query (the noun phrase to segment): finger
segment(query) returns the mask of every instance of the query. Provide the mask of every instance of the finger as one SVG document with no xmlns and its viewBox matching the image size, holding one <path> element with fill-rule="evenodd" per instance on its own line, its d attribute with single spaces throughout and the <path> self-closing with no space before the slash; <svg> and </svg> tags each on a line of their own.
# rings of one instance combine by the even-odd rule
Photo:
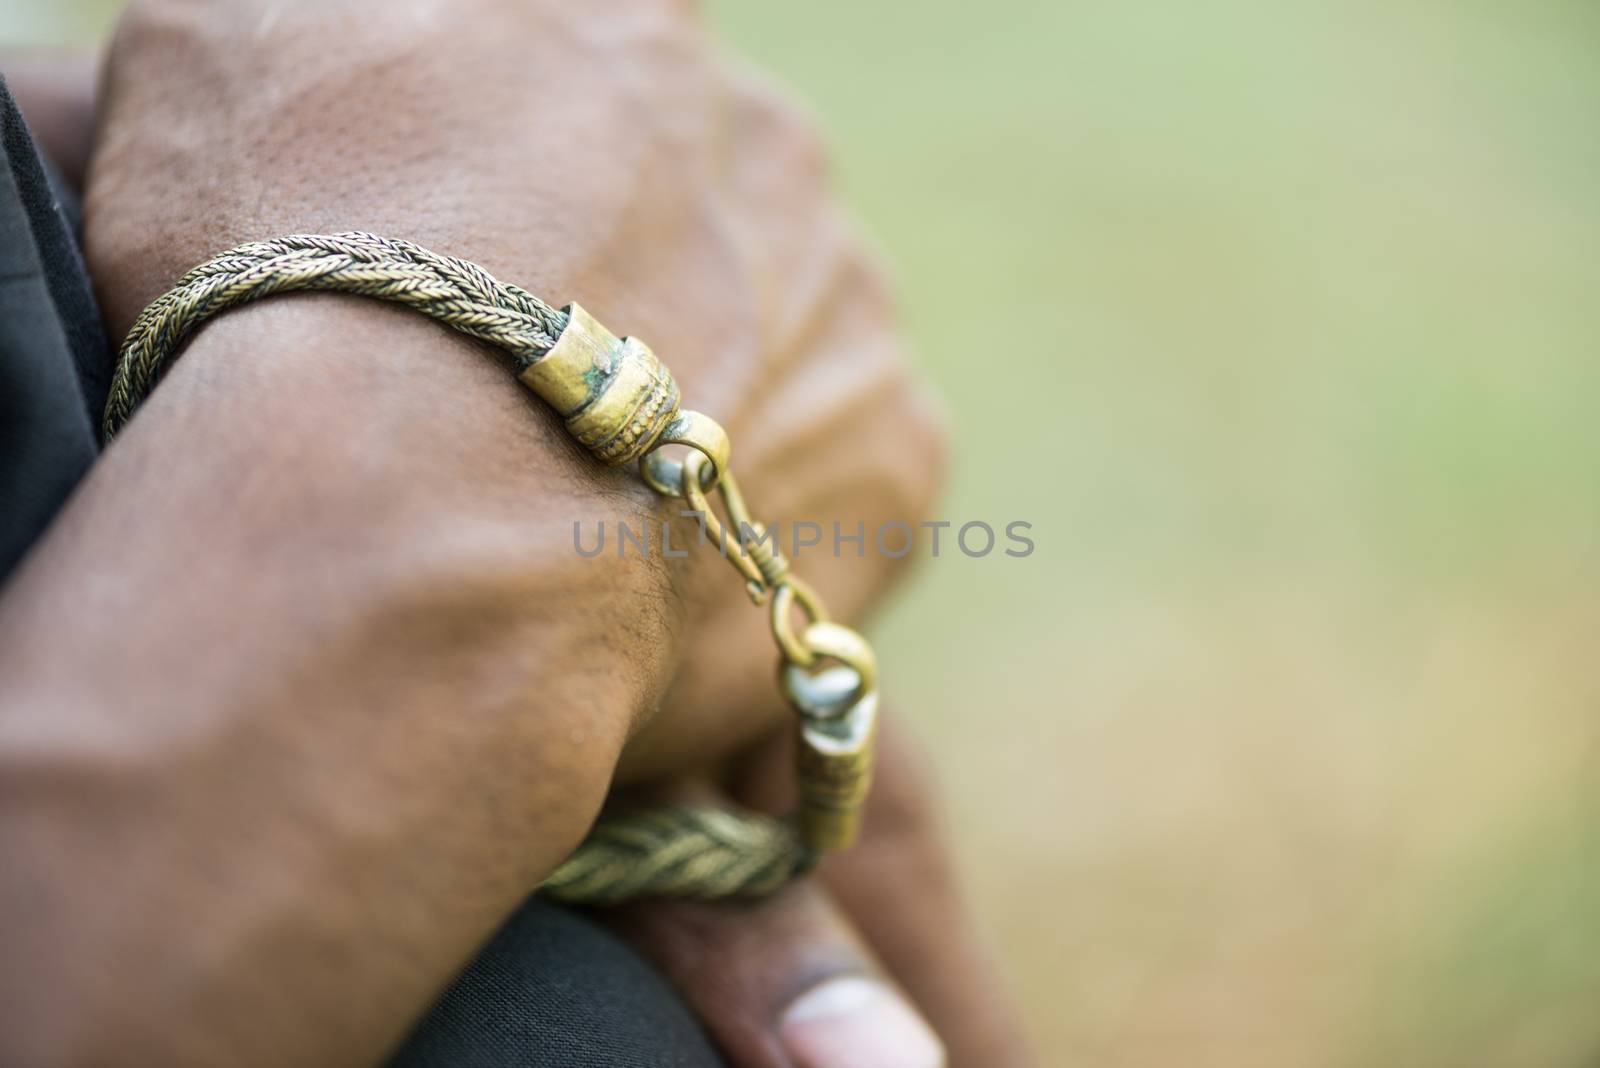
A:
<svg viewBox="0 0 1600 1068">
<path fill-rule="evenodd" d="M 647 902 L 612 912 L 610 922 L 658 964 L 688 1001 L 736 1068 L 939 1068 L 946 1063 L 940 1042 L 903 994 L 889 979 L 820 885 L 811 880 L 799 880 L 760 902 Z"/>
<path fill-rule="evenodd" d="M 946 834 L 921 756 L 903 732 L 886 725 L 878 744 L 878 781 L 868 806 L 858 847 L 837 855 L 823 870 L 823 879 L 874 950 L 938 1027 L 952 1053 L 952 1064 L 1015 1068 L 1034 1062 L 1020 1018 L 962 892 Z"/>
<path fill-rule="evenodd" d="M 818 876 L 876 957 L 940 1034 L 953 1065 L 1017 1068 L 1036 1062 L 1018 1013 L 963 896 L 925 762 L 902 725 L 892 715 L 881 720 L 875 774 L 859 841 L 850 849 L 827 857 Z M 741 802 L 780 812 L 789 805 L 791 744 L 786 733 L 753 756 L 733 790 Z"/>
</svg>

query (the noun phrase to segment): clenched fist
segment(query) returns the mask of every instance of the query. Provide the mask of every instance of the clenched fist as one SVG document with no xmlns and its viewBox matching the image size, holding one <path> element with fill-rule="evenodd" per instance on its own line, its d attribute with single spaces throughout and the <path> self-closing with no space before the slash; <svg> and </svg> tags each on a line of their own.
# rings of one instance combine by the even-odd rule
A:
<svg viewBox="0 0 1600 1068">
<path fill-rule="evenodd" d="M 370 1063 L 394 1043 L 500 920 L 573 849 L 613 787 L 705 794 L 781 809 L 786 711 L 774 692 L 771 640 L 738 579 L 715 552 L 579 555 L 573 524 L 695 529 L 629 474 L 596 466 L 485 349 L 409 312 L 353 298 L 297 294 L 227 313 L 198 334 L 0 601 L 0 747 L 44 769 L 7 783 L 17 800 L 0 813 L 0 908 L 29 915 L 10 952 L 37 965 L 0 1003 L 0 1029 L 28 1062 L 68 1048 L 87 1063 L 120 1053 L 166 1064 Z M 915 523 L 929 506 L 939 467 L 938 431 L 905 365 L 883 280 L 827 192 L 818 137 L 784 100 L 718 56 L 686 5 L 652 0 L 575 5 L 525 0 L 414 0 L 405 3 L 147 0 L 127 12 L 109 54 L 86 194 L 85 249 L 112 338 L 189 266 L 233 244 L 291 233 L 370 230 L 473 261 L 558 305 L 576 299 L 616 332 L 644 338 L 678 378 L 685 401 L 730 430 L 734 466 L 756 512 L 770 522 Z M 787 1004 L 834 975 L 873 976 L 907 1064 L 937 1064 L 940 1049 L 896 991 L 903 987 L 957 1055 L 985 1065 L 1020 1063 L 1020 1043 L 968 940 L 923 792 L 891 730 L 882 794 L 862 847 L 823 874 L 755 910 L 642 906 L 617 922 L 668 969 L 740 1067 L 855 1063 Z M 892 558 L 815 552 L 795 564 L 842 619 L 864 613 L 895 577 Z M 868 1029 L 844 1045 L 888 1068 Z"/>
</svg>

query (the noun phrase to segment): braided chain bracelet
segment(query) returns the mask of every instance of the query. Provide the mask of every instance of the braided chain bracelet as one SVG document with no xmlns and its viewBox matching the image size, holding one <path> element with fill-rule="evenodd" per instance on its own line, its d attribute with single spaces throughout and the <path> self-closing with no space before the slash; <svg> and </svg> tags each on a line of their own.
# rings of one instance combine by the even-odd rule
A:
<svg viewBox="0 0 1600 1068">
<path fill-rule="evenodd" d="M 811 867 L 822 853 L 852 844 L 870 779 L 877 714 L 876 664 L 871 648 L 858 633 L 830 620 L 816 593 L 793 573 L 764 526 L 751 517 L 729 466 L 731 446 L 725 430 L 707 415 L 681 409 L 674 378 L 642 341 L 614 336 L 575 303 L 558 311 L 517 286 L 500 282 L 476 264 L 436 254 L 408 242 L 353 231 L 335 235 L 298 235 L 241 245 L 196 266 L 140 314 L 120 350 L 102 427 L 107 441 L 122 428 L 194 328 L 228 308 L 284 291 L 336 291 L 400 303 L 509 354 L 519 379 L 559 413 L 571 435 L 601 462 L 614 467 L 637 463 L 644 482 L 664 496 L 685 500 L 742 578 L 754 604 L 768 604 L 771 630 L 781 655 L 779 688 L 798 714 L 796 761 L 799 810 L 787 820 L 714 808 L 667 805 L 604 813 L 582 845 L 540 888 L 550 897 L 585 904 L 612 904 L 643 897 L 716 898 L 767 894 Z M 710 505 L 713 492 L 720 498 L 726 524 Z"/>
</svg>

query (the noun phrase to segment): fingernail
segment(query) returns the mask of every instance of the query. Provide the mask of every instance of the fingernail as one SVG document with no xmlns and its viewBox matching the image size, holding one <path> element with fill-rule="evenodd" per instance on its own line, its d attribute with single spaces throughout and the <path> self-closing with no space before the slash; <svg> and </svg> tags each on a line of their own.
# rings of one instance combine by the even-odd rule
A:
<svg viewBox="0 0 1600 1068">
<path fill-rule="evenodd" d="M 927 1024 L 895 991 L 879 981 L 860 977 L 843 977 L 826 981 L 801 994 L 783 1013 L 779 1026 L 779 1040 L 798 1068 L 942 1068 L 946 1062 L 942 1045 Z"/>
</svg>

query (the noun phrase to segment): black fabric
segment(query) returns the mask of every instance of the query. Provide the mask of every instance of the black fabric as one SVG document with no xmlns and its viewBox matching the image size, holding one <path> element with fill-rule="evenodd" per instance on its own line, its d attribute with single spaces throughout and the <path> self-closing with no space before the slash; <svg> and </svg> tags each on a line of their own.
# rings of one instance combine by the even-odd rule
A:
<svg viewBox="0 0 1600 1068">
<path fill-rule="evenodd" d="M 98 441 L 91 413 L 102 406 L 110 361 L 88 282 L 62 199 L 56 194 L 4 82 L 0 79 L 0 145 L 6 166 L 0 168 L 0 582 L 4 579 L 52 517 L 95 458 Z"/>
<path fill-rule="evenodd" d="M 721 1064 L 694 1018 L 675 997 L 663 996 L 660 978 L 627 947 L 603 930 L 571 912 L 534 898 L 519 911 L 437 1004 L 389 1068 L 505 1068 L 512 1065 L 597 1066 L 611 1068 L 704 1068 Z"/>
<path fill-rule="evenodd" d="M 51 180 L 4 83 L 0 80 L 0 334 L 0 586 L 94 461 L 111 360 L 76 242 L 70 200 Z M 722 1062 L 674 991 L 641 958 L 602 930 L 569 911 L 533 899 L 517 912 L 419 1025 L 393 1061 L 394 1068 L 721 1068 Z"/>
<path fill-rule="evenodd" d="M 0 128 L 6 156 L 27 205 L 36 252 L 76 369 L 85 412 L 95 427 L 104 408 L 112 364 L 77 238 L 82 216 L 77 198 L 47 159 L 37 151 L 19 110 L 7 105 Z M 0 92 L 8 91 L 0 76 Z"/>
</svg>

